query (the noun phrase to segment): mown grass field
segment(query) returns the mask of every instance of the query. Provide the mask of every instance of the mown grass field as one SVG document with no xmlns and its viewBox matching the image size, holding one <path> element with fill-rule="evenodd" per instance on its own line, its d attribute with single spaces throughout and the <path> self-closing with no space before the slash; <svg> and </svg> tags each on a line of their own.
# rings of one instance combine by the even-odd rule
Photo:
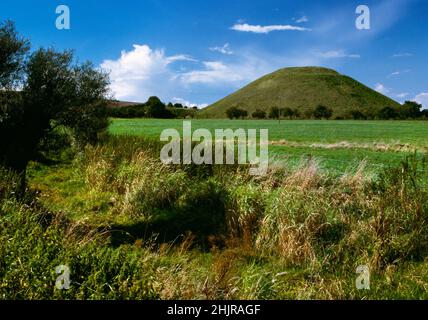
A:
<svg viewBox="0 0 428 320">
<path fill-rule="evenodd" d="M 279 123 L 271 120 L 192 120 L 192 129 L 206 128 L 210 130 L 230 128 L 234 130 L 241 128 L 246 129 L 269 129 L 270 149 L 270 156 L 272 160 L 284 161 L 294 166 L 307 157 L 316 158 L 319 162 L 320 166 L 330 171 L 342 173 L 347 170 L 354 170 L 365 159 L 367 169 L 373 171 L 392 165 L 397 165 L 406 156 L 415 151 L 423 153 L 428 150 L 428 122 L 424 121 L 329 121 L 301 120 L 291 121 L 283 120 Z M 110 128 L 110 133 L 114 135 L 121 135 L 142 136 L 158 140 L 163 129 L 172 128 L 182 131 L 182 120 L 134 119 L 114 119 Z"/>
</svg>

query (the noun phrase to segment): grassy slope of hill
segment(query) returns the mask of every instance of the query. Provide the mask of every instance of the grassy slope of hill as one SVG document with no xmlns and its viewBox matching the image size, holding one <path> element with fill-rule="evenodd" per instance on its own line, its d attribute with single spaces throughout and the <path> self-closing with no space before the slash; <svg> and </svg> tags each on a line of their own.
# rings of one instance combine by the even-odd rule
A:
<svg viewBox="0 0 428 320">
<path fill-rule="evenodd" d="M 283 107 L 297 108 L 302 115 L 306 112 L 312 110 L 319 104 L 325 105 L 333 110 L 333 117 L 349 117 L 349 111 L 358 110 L 368 115 L 374 114 L 379 110 L 387 106 L 397 107 L 398 103 L 351 78 L 340 74 L 333 70 L 319 67 L 303 67 L 301 68 L 286 68 L 267 75 L 259 79 L 201 111 L 200 117 L 207 118 L 226 118 L 226 110 L 232 107 L 238 107 L 248 111 L 250 116 L 256 109 L 268 111 L 272 107 Z"/>
</svg>

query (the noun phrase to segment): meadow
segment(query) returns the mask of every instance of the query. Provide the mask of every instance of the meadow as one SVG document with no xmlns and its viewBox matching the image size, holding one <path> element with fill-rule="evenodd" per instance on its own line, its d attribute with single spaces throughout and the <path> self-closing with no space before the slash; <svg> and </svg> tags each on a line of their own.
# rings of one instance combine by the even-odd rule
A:
<svg viewBox="0 0 428 320">
<path fill-rule="evenodd" d="M 374 172 L 392 165 L 397 165 L 406 156 L 414 152 L 426 153 L 428 149 L 428 123 L 424 121 L 347 121 L 283 120 L 279 123 L 273 120 L 197 120 L 192 120 L 192 129 L 206 128 L 210 130 L 230 128 L 234 130 L 241 128 L 246 129 L 269 129 L 270 149 L 271 160 L 286 163 L 292 167 L 296 167 L 305 158 L 315 158 L 321 167 L 333 173 L 343 173 L 348 170 L 355 171 L 361 162 L 365 161 L 367 170 Z M 114 119 L 109 130 L 112 135 L 141 136 L 158 140 L 163 129 L 172 128 L 182 132 L 182 120 L 128 119 Z"/>
<path fill-rule="evenodd" d="M 5 299 L 428 299 L 428 161 L 424 155 L 426 127 L 422 122 L 392 122 L 281 121 L 193 121 L 195 128 L 206 126 L 210 128 L 268 127 L 271 131 L 272 149 L 278 159 L 270 168 L 267 176 L 255 177 L 248 175 L 248 166 L 164 165 L 159 161 L 160 144 L 158 138 L 163 128 L 181 128 L 181 120 L 113 120 L 109 135 L 96 145 L 77 150 L 71 147 L 49 156 L 49 162 L 31 162 L 27 173 L 29 189 L 24 200 L 15 200 L 17 178 L 13 173 L 2 170 L 0 177 L 0 298 Z M 71 269 L 71 286 L 69 290 L 55 290 L 55 268 L 65 264 Z M 356 286 L 357 266 L 366 265 L 370 271 L 370 290 L 358 290 Z M 322 167 L 323 159 L 337 159 L 343 166 Z M 284 158 L 293 151 L 297 162 L 290 167 Z M 396 148 L 398 143 L 410 146 L 409 150 Z M 358 155 L 367 160 L 366 165 L 355 160 Z M 366 170 L 368 164 L 376 165 L 376 171 Z M 356 170 L 346 168 L 354 160 Z M 325 146 L 344 141 L 346 145 Z"/>
<path fill-rule="evenodd" d="M 274 120 L 211 120 L 193 119 L 192 124 L 193 129 L 205 128 L 213 130 L 220 128 L 242 129 L 262 128 L 269 129 L 270 139 L 274 141 L 285 140 L 292 142 L 307 143 L 335 143 L 343 141 L 365 143 L 382 142 L 386 144 L 398 143 L 407 144 L 417 147 L 428 146 L 427 136 L 428 132 L 428 124 L 424 121 L 347 121 L 338 120 L 334 121 L 306 120 L 283 120 L 279 123 Z M 144 136 L 148 138 L 158 138 L 162 130 L 168 128 L 181 129 L 183 120 L 175 119 L 171 120 L 159 119 L 114 119 L 110 128 L 110 133 L 117 135 L 129 135 Z"/>
</svg>

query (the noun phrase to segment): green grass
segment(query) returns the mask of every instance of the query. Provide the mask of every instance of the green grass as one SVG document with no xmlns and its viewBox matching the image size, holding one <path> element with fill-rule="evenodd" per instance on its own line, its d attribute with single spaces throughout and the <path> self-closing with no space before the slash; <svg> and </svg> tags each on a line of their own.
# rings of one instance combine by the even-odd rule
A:
<svg viewBox="0 0 428 320">
<path fill-rule="evenodd" d="M 223 128 L 240 129 L 269 129 L 269 139 L 273 142 L 270 148 L 270 155 L 276 159 L 286 161 L 294 166 L 303 158 L 313 157 L 318 159 L 326 169 L 337 172 L 343 172 L 350 166 L 356 168 L 361 160 L 366 160 L 368 169 L 374 170 L 378 168 L 398 165 L 402 159 L 414 150 L 424 152 L 428 151 L 428 123 L 424 121 L 321 121 L 311 120 L 281 121 L 261 120 L 192 120 L 192 129 L 207 128 L 212 132 L 216 129 Z M 114 119 L 110 128 L 110 133 L 114 135 L 120 135 L 143 136 L 151 139 L 158 140 L 162 131 L 168 128 L 173 128 L 182 131 L 182 120 L 136 119 Z M 342 142 L 346 142 L 350 147 L 340 147 L 326 148 L 330 145 Z M 387 150 L 380 150 L 383 146 Z M 314 143 L 319 145 L 314 147 Z"/>
<path fill-rule="evenodd" d="M 396 143 L 409 144 L 416 147 L 428 147 L 428 123 L 424 121 L 328 121 L 306 120 L 280 121 L 282 122 L 270 120 L 198 120 L 192 120 L 192 129 L 206 128 L 214 132 L 215 129 L 230 128 L 235 130 L 239 128 L 248 129 L 269 129 L 269 138 L 274 141 L 285 140 L 290 142 L 313 143 L 334 143 L 344 141 L 362 143 L 382 142 L 387 144 Z M 159 139 L 162 130 L 169 128 L 181 130 L 183 120 L 143 119 L 114 119 L 110 128 L 110 133 L 117 135 L 131 135 L 142 136 Z"/>
</svg>

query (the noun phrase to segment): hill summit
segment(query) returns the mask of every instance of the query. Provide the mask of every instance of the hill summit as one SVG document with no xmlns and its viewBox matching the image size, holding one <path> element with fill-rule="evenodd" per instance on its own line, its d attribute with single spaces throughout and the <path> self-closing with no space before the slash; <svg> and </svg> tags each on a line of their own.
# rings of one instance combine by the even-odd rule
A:
<svg viewBox="0 0 428 320">
<path fill-rule="evenodd" d="M 204 118 L 227 118 L 226 112 L 229 108 L 237 107 L 246 111 L 250 115 L 258 109 L 267 112 L 273 107 L 297 109 L 302 116 L 313 110 L 320 104 L 333 110 L 333 118 L 350 118 L 352 113 L 358 111 L 368 117 L 374 117 L 381 109 L 387 107 L 396 108 L 400 105 L 395 101 L 375 91 L 350 77 L 340 74 L 334 70 L 320 67 L 294 67 L 281 69 L 273 73 L 264 76 L 232 94 L 200 111 L 200 116 Z"/>
</svg>

